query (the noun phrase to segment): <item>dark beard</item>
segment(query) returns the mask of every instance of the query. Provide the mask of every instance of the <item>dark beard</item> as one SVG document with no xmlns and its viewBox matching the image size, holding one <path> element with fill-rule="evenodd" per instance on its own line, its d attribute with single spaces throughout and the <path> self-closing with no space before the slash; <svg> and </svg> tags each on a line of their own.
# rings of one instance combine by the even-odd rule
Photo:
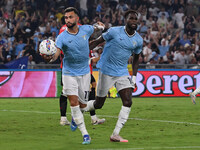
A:
<svg viewBox="0 0 200 150">
<path fill-rule="evenodd" d="M 69 28 L 72 28 L 77 24 L 75 23 L 70 24 L 72 25 L 67 25 L 67 24 L 65 25 Z"/>
<path fill-rule="evenodd" d="M 130 26 L 132 25 L 127 24 L 127 27 L 132 30 L 137 30 L 138 25 L 137 25 L 134 27 Z"/>
</svg>

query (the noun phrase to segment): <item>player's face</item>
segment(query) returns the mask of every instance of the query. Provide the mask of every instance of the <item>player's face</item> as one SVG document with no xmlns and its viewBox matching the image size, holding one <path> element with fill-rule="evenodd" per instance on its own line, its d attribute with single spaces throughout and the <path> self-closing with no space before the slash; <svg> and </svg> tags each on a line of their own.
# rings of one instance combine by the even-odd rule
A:
<svg viewBox="0 0 200 150">
<path fill-rule="evenodd" d="M 138 25 L 138 19 L 136 14 L 135 13 L 131 13 L 127 16 L 126 23 L 127 27 L 133 30 L 136 30 Z"/>
<path fill-rule="evenodd" d="M 69 12 L 65 13 L 65 22 L 68 28 L 72 28 L 76 25 L 77 25 L 79 18 L 73 11 L 71 12 Z"/>
</svg>

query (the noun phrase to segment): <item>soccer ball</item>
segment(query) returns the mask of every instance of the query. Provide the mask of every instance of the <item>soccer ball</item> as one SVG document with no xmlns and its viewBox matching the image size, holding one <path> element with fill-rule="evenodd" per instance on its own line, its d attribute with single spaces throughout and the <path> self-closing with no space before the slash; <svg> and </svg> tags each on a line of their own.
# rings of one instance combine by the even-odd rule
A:
<svg viewBox="0 0 200 150">
<path fill-rule="evenodd" d="M 48 55 L 52 55 L 56 53 L 57 49 L 55 45 L 55 42 L 53 40 L 47 39 L 45 40 L 44 40 L 40 43 L 39 48 L 40 54 L 45 55 L 43 54 Z"/>
</svg>

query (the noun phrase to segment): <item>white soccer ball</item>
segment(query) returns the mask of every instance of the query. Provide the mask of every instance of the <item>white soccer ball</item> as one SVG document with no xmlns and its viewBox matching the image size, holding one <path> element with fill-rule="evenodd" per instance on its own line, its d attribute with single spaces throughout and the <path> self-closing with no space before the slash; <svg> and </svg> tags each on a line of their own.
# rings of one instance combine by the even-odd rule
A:
<svg viewBox="0 0 200 150">
<path fill-rule="evenodd" d="M 55 54 L 57 50 L 56 46 L 54 41 L 49 39 L 45 39 L 47 40 L 44 40 L 40 43 L 39 48 L 40 54 L 51 55 Z"/>
</svg>

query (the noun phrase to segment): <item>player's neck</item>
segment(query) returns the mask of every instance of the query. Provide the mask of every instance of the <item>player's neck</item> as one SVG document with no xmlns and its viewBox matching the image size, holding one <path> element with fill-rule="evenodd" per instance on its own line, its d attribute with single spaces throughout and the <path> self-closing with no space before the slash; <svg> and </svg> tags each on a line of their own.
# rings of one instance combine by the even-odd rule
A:
<svg viewBox="0 0 200 150">
<path fill-rule="evenodd" d="M 67 31 L 71 34 L 77 34 L 79 30 L 78 25 L 77 25 L 72 28 L 67 28 Z"/>
<path fill-rule="evenodd" d="M 132 36 L 137 32 L 135 30 L 131 30 L 129 27 L 128 29 L 126 25 L 124 29 L 126 33 L 128 36 Z"/>
</svg>

